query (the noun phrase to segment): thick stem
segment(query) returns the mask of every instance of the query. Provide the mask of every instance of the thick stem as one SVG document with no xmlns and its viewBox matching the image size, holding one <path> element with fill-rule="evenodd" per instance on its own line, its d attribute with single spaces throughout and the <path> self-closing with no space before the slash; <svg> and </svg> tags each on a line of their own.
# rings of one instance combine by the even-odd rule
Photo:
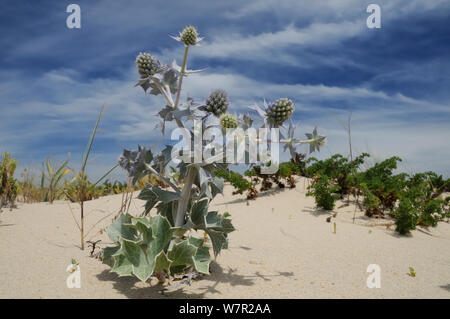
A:
<svg viewBox="0 0 450 319">
<path fill-rule="evenodd" d="M 177 215 L 176 216 L 175 227 L 179 227 L 183 225 L 186 211 L 188 203 L 189 203 L 190 195 L 192 186 L 197 173 L 197 169 L 193 166 L 191 166 L 188 170 L 187 176 L 186 176 L 183 188 L 181 195 L 181 198 L 178 203 Z"/>
<path fill-rule="evenodd" d="M 186 68 L 189 46 L 185 46 L 185 50 L 183 59 L 182 68 L 181 66 L 180 76 L 178 84 L 177 94 L 175 103 L 174 107 L 176 108 L 178 107 L 181 91 L 181 89 L 182 83 Z"/>
<path fill-rule="evenodd" d="M 183 226 L 184 222 L 186 210 L 189 202 L 191 190 L 195 177 L 197 172 L 195 167 L 191 166 L 188 171 L 183 188 L 181 195 L 181 199 L 179 200 L 175 224 L 176 227 Z M 180 76 L 178 84 L 177 93 L 174 107 L 175 109 L 178 107 L 180 98 L 183 79 L 185 73 L 189 48 L 187 45 L 185 48 L 183 60 L 182 65 L 180 72 Z M 183 123 L 177 119 L 177 124 L 180 128 L 184 128 Z M 191 142 L 190 135 L 187 141 Z"/>
</svg>

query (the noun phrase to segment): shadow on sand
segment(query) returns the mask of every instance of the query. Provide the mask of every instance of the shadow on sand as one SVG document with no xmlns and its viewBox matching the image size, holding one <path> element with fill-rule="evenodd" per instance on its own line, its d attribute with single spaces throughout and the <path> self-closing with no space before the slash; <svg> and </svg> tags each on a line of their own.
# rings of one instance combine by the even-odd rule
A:
<svg viewBox="0 0 450 319">
<path fill-rule="evenodd" d="M 330 211 L 323 209 L 315 207 L 313 207 L 305 206 L 302 210 L 302 212 L 308 212 L 312 215 L 317 217 L 324 216 L 329 216 L 333 214 L 333 211 Z"/>
<path fill-rule="evenodd" d="M 218 285 L 223 283 L 233 287 L 238 286 L 251 286 L 255 284 L 255 279 L 261 279 L 265 281 L 271 281 L 270 277 L 279 277 L 277 276 L 291 277 L 295 275 L 291 272 L 280 272 L 275 275 L 264 275 L 257 271 L 254 275 L 243 275 L 237 274 L 235 270 L 230 268 L 224 270 L 219 264 L 212 262 L 210 266 L 210 275 L 203 276 L 193 280 L 192 284 L 196 286 L 195 290 L 199 292 L 188 291 L 190 287 L 186 284 L 172 287 L 168 286 L 166 290 L 163 285 L 159 284 L 153 286 L 141 287 L 135 286 L 140 281 L 134 277 L 120 277 L 109 270 L 105 270 L 98 274 L 97 278 L 102 281 L 112 281 L 114 289 L 129 298 L 139 299 L 156 298 L 194 299 L 199 298 L 204 298 L 206 293 L 211 294 L 221 294 L 217 287 Z"/>
<path fill-rule="evenodd" d="M 444 285 L 438 286 L 441 288 L 448 291 L 449 293 L 450 291 L 450 284 L 446 284 L 448 285 Z"/>
<path fill-rule="evenodd" d="M 275 187 L 266 191 L 258 193 L 258 197 L 256 199 L 265 197 L 274 196 L 286 190 L 287 189 L 288 190 L 291 188 L 283 188 Z M 233 200 L 218 204 L 216 205 L 224 205 L 242 203 L 249 201 L 250 202 L 253 200 L 249 200 L 245 197 L 240 197 L 242 198 L 237 198 Z M 234 195 L 237 196 L 246 196 L 244 195 Z"/>
</svg>

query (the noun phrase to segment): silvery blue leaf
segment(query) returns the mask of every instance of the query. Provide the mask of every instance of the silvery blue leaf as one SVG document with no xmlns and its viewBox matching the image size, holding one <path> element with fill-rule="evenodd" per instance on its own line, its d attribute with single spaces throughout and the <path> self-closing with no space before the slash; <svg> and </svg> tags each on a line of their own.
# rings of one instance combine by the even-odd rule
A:
<svg viewBox="0 0 450 319">
<path fill-rule="evenodd" d="M 172 121 L 174 117 L 173 112 L 173 108 L 167 105 L 165 107 L 158 112 L 158 114 L 163 120 L 168 121 Z"/>
<path fill-rule="evenodd" d="M 135 88 L 137 86 L 141 86 L 144 90 L 146 92 L 148 88 L 152 87 L 151 86 L 149 78 L 142 78 L 144 79 L 140 79 L 136 85 L 135 84 Z"/>
<path fill-rule="evenodd" d="M 174 60 L 171 65 L 171 67 L 177 71 L 179 74 L 181 71 L 181 67 L 177 64 L 175 60 Z M 198 73 L 203 71 L 207 69 L 205 67 L 204 69 L 194 70 L 189 70 L 187 69 L 185 70 L 185 74 L 189 74 Z"/>
<path fill-rule="evenodd" d="M 171 93 L 174 94 L 177 92 L 178 86 L 177 88 L 178 77 L 175 70 L 173 68 L 169 68 L 164 71 L 162 81 L 163 86 L 165 86 L 169 87 Z"/>
<path fill-rule="evenodd" d="M 154 83 L 150 82 L 149 83 L 148 88 L 151 88 L 151 91 L 149 93 L 153 95 L 157 95 L 161 94 L 160 90 L 159 89 Z"/>
<path fill-rule="evenodd" d="M 266 112 L 259 107 L 259 106 L 255 104 L 256 105 L 250 106 L 249 107 L 250 109 L 255 110 L 258 114 L 260 116 L 263 118 L 267 117 L 266 116 Z"/>
</svg>

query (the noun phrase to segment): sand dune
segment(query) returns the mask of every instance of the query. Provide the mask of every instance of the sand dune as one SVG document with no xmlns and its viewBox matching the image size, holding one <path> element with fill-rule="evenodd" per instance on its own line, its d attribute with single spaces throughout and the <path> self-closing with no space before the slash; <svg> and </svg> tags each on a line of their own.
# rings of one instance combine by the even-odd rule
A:
<svg viewBox="0 0 450 319">
<path fill-rule="evenodd" d="M 390 221 L 368 219 L 351 204 L 345 207 L 346 202 L 339 202 L 333 213 L 316 210 L 313 198 L 305 197 L 305 179 L 300 179 L 297 188 L 282 190 L 275 189 L 264 194 L 248 205 L 244 195 L 231 195 L 232 188 L 226 185 L 224 197 L 218 196 L 212 204 L 217 210 L 230 212 L 237 231 L 230 234 L 230 247 L 222 253 L 211 266 L 211 275 L 195 279 L 190 286 L 185 284 L 167 287 L 164 291 L 154 280 L 144 284 L 131 277 L 118 277 L 97 259 L 90 257 L 90 247 L 82 252 L 79 247 L 79 234 L 69 209 L 69 205 L 78 213 L 77 204 L 60 201 L 54 203 L 20 204 L 12 211 L 5 209 L 0 214 L 0 298 L 450 298 L 450 224 L 441 222 L 436 228 L 414 230 L 410 237 L 399 237 L 392 228 L 386 228 Z M 101 198 L 87 203 L 87 231 L 100 219 L 105 218 L 91 230 L 87 239 L 101 239 L 104 245 L 109 241 L 106 235 L 97 233 L 101 228 L 108 225 L 120 206 L 121 194 Z M 73 257 L 79 262 L 81 271 L 81 289 L 66 287 L 66 269 Z M 378 264 L 381 268 L 381 288 L 367 288 L 366 283 L 368 275 L 366 269 L 369 264 Z M 143 202 L 137 199 L 131 204 L 130 212 L 135 215 L 142 211 Z M 408 275 L 410 266 L 416 270 L 416 278 Z M 337 211 L 337 216 L 327 223 L 325 219 Z M 334 221 L 337 232 L 333 233 Z"/>
</svg>

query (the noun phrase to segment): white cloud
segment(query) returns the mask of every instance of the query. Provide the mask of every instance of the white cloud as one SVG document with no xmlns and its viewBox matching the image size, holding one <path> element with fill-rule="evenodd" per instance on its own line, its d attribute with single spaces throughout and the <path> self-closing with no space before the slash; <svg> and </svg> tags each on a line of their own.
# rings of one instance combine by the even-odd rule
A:
<svg viewBox="0 0 450 319">
<path fill-rule="evenodd" d="M 329 46 L 350 38 L 360 33 L 363 29 L 363 25 L 353 22 L 346 21 L 341 23 L 314 23 L 304 28 L 298 28 L 290 24 L 280 31 L 261 33 L 256 35 L 244 36 L 239 33 L 226 34 L 216 35 L 211 41 L 205 40 L 201 45 L 201 50 L 195 50 L 195 57 L 224 58 L 243 60 L 274 61 L 275 57 L 278 62 L 282 61 L 286 63 L 308 67 L 298 56 L 294 56 L 285 52 L 284 49 L 291 47 L 306 47 L 311 48 L 323 45 Z"/>
</svg>

